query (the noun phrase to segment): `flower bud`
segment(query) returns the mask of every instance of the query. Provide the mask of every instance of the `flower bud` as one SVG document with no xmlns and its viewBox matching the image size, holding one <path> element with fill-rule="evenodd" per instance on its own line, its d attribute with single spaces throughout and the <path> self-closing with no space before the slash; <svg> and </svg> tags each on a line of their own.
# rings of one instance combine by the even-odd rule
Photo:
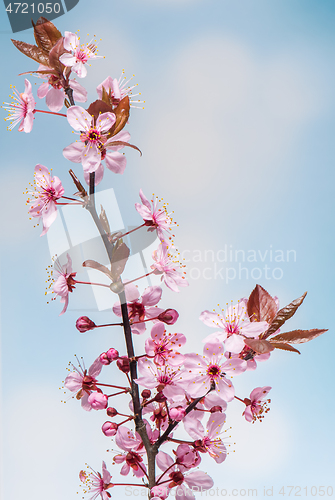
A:
<svg viewBox="0 0 335 500">
<path fill-rule="evenodd" d="M 118 424 L 112 422 L 106 421 L 102 426 L 102 432 L 103 432 L 105 436 L 109 437 L 113 436 L 117 433 L 118 425 Z"/>
<path fill-rule="evenodd" d="M 164 402 L 167 400 L 167 399 L 162 392 L 157 392 L 159 393 L 155 396 L 154 400 L 159 403 Z"/>
<path fill-rule="evenodd" d="M 106 411 L 108 416 L 111 418 L 115 417 L 118 413 L 116 409 L 111 407 L 108 407 Z"/>
<path fill-rule="evenodd" d="M 161 500 L 165 500 L 168 496 L 169 495 L 168 490 L 169 489 L 165 486 L 161 486 L 157 485 L 159 486 L 155 486 L 150 490 L 151 496 L 151 498 L 157 498 Z"/>
<path fill-rule="evenodd" d="M 211 413 L 220 412 L 222 413 L 222 409 L 223 410 L 221 406 L 217 405 L 218 406 L 213 406 L 210 410 Z"/>
<path fill-rule="evenodd" d="M 145 399 L 149 399 L 151 395 L 151 391 L 148 389 L 144 389 L 141 394 L 144 400 Z"/>
<path fill-rule="evenodd" d="M 110 348 L 106 353 L 108 358 L 111 362 L 118 359 L 119 355 L 119 353 L 116 349 L 112 348 Z"/>
<path fill-rule="evenodd" d="M 105 352 L 103 352 L 100 356 L 100 362 L 104 365 L 108 365 L 112 362 L 111 361 L 108 357 L 107 353 Z"/>
<path fill-rule="evenodd" d="M 97 410 L 99 410 L 106 409 L 108 404 L 108 398 L 105 394 L 98 392 L 94 392 L 89 395 L 88 400 L 87 400 L 92 409 Z"/>
<path fill-rule="evenodd" d="M 76 327 L 80 333 L 84 333 L 87 331 L 94 329 L 96 326 L 96 324 L 86 316 L 81 316 L 83 317 L 78 318 L 76 322 Z"/>
<path fill-rule="evenodd" d="M 176 310 L 172 309 L 166 309 L 165 311 L 160 314 L 157 318 L 158 320 L 167 324 L 170 325 L 174 324 L 177 320 L 179 316 L 179 314 Z"/>
<path fill-rule="evenodd" d="M 117 360 L 117 365 L 120 370 L 124 373 L 129 373 L 130 369 L 129 357 L 123 356 Z"/>
<path fill-rule="evenodd" d="M 174 420 L 179 422 L 180 421 L 185 417 L 186 413 L 185 409 L 180 406 L 176 407 L 178 408 L 174 408 L 170 409 L 170 417 Z"/>
</svg>

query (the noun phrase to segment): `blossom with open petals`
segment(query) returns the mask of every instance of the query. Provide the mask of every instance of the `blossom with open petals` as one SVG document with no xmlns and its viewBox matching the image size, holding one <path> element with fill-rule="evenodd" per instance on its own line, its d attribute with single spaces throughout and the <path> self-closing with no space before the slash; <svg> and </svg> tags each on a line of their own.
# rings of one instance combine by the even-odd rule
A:
<svg viewBox="0 0 335 500">
<path fill-rule="evenodd" d="M 206 325 L 217 328 L 221 328 L 219 332 L 215 332 L 204 339 L 204 342 L 215 340 L 224 342 L 227 351 L 234 353 L 238 353 L 245 347 L 244 338 L 249 337 L 256 338 L 267 329 L 269 325 L 266 321 L 255 322 L 251 322 L 247 313 L 247 299 L 242 299 L 235 305 L 231 305 L 224 312 L 220 313 L 211 312 L 207 310 L 201 313 L 200 318 Z"/>
<path fill-rule="evenodd" d="M 139 84 L 136 84 L 128 87 L 128 83 L 132 80 L 133 77 L 127 80 L 127 78 L 123 76 L 123 71 L 119 79 L 113 78 L 109 76 L 96 88 L 100 101 L 103 96 L 103 87 L 109 98 L 110 103 L 114 106 L 117 106 L 123 98 L 127 96 L 129 97 L 130 107 L 138 108 L 140 107 L 133 104 L 143 103 L 145 101 L 137 100 L 133 100 L 135 97 L 140 95 L 140 93 L 134 94 L 132 93 L 133 89 Z"/>
<path fill-rule="evenodd" d="M 67 95 L 64 90 L 64 85 L 58 76 L 55 75 L 52 69 L 42 65 L 40 65 L 38 69 L 40 71 L 46 71 L 50 70 L 50 74 L 45 73 L 38 76 L 45 80 L 39 87 L 37 90 L 37 96 L 41 99 L 45 97 L 46 99 L 46 104 L 52 112 L 57 112 L 61 110 L 64 104 L 64 100 Z M 76 102 L 86 102 L 87 98 L 87 90 L 72 78 L 69 82 L 69 86 L 73 91 L 73 97 Z"/>
<path fill-rule="evenodd" d="M 242 415 L 244 415 L 245 419 L 249 422 L 255 422 L 257 419 L 261 421 L 264 417 L 264 413 L 268 413 L 269 409 L 266 404 L 270 402 L 270 400 L 263 401 L 271 389 L 271 387 L 267 386 L 264 387 L 258 387 L 254 389 L 251 393 L 249 398 L 245 398 L 244 401 L 246 407 Z"/>
<path fill-rule="evenodd" d="M 10 103 L 3 103 L 8 105 L 2 107 L 8 110 L 9 114 L 5 119 L 11 122 L 9 126 L 8 125 L 8 130 L 12 130 L 18 123 L 19 125 L 18 131 L 23 131 L 27 133 L 31 132 L 33 125 L 34 115 L 36 102 L 35 101 L 32 92 L 32 88 L 31 84 L 29 80 L 25 79 L 25 89 L 23 93 L 19 93 L 14 86 L 13 89 L 13 95 L 9 96 L 15 100 Z"/>
<path fill-rule="evenodd" d="M 91 471 L 88 475 L 85 471 L 80 471 L 79 478 L 84 483 L 88 493 L 91 494 L 90 500 L 95 500 L 100 494 L 101 500 L 109 500 L 111 494 L 106 490 L 114 486 L 111 482 L 111 475 L 107 469 L 105 462 L 103 460 L 102 465 L 102 474 L 95 471 L 90 467 Z"/>
<path fill-rule="evenodd" d="M 217 463 L 221 463 L 226 459 L 227 453 L 226 447 L 219 435 L 223 432 L 222 429 L 226 419 L 226 414 L 219 412 L 211 414 L 206 425 L 206 432 L 201 423 L 197 426 L 189 427 L 188 432 L 195 441 L 194 445 L 199 452 L 205 453 L 207 452 Z"/>
<path fill-rule="evenodd" d="M 127 303 L 128 315 L 130 322 L 132 332 L 139 335 L 145 332 L 146 328 L 145 320 L 156 317 L 165 311 L 161 308 L 153 307 L 161 300 L 162 290 L 159 286 L 151 286 L 146 288 L 141 297 L 139 290 L 134 284 L 130 283 L 129 284 L 125 283 L 125 290 Z M 117 316 L 122 317 L 120 302 L 116 302 L 113 307 L 113 311 Z"/>
<path fill-rule="evenodd" d="M 81 162 L 85 171 L 89 173 L 96 171 L 101 163 L 102 155 L 102 151 L 107 140 L 107 133 L 114 124 L 116 119 L 113 113 L 107 112 L 99 115 L 95 123 L 94 117 L 89 114 L 85 109 L 78 106 L 71 106 L 67 111 L 67 117 L 70 124 L 77 132 L 80 132 L 80 141 L 71 144 L 63 149 L 63 155 L 71 161 L 77 162 Z"/>
<path fill-rule="evenodd" d="M 72 364 L 73 371 L 67 376 L 65 380 L 64 387 L 72 392 L 76 393 L 76 398 L 81 400 L 81 405 L 85 410 L 89 411 L 92 409 L 92 405 L 88 400 L 91 393 L 98 390 L 97 385 L 97 377 L 100 373 L 102 369 L 103 365 L 100 361 L 100 357 L 98 357 L 89 368 L 88 370 L 83 366 L 79 362 L 79 368 L 73 365 Z"/>
<path fill-rule="evenodd" d="M 97 47 L 92 41 L 86 44 L 80 44 L 80 38 L 75 34 L 71 32 L 65 31 L 64 35 L 64 47 L 67 51 L 71 51 L 73 53 L 66 53 L 62 54 L 59 58 L 60 62 L 67 67 L 71 67 L 73 71 L 77 73 L 78 77 L 83 78 L 87 75 L 87 70 L 85 65 L 90 59 L 102 58 L 96 55 Z"/>
<path fill-rule="evenodd" d="M 216 342 L 209 342 L 204 345 L 203 356 L 195 353 L 186 354 L 184 364 L 186 374 L 183 374 L 183 382 L 189 382 L 186 391 L 193 397 L 197 397 L 204 396 L 211 388 L 213 384 L 215 389 L 223 400 L 230 401 L 234 398 L 234 388 L 232 382 L 226 378 L 226 374 L 230 376 L 240 374 L 246 370 L 246 362 L 239 359 L 227 360 L 224 356 L 224 349 L 222 343 Z"/>
<path fill-rule="evenodd" d="M 161 391 L 165 397 L 174 401 L 183 399 L 185 394 L 185 386 L 188 384 L 184 382 L 182 374 L 183 372 L 177 367 L 173 367 L 166 364 L 162 366 L 153 364 L 147 358 L 141 358 L 138 362 L 138 366 L 139 372 L 144 376 L 135 379 L 135 382 L 143 387 L 151 389 L 156 388 L 159 392 Z"/>
<path fill-rule="evenodd" d="M 145 451 L 141 438 L 136 431 L 135 436 L 126 426 L 120 426 L 115 437 L 115 441 L 118 447 L 126 452 L 125 454 L 119 454 L 114 457 L 114 461 L 119 464 L 123 463 L 120 473 L 122 475 L 128 475 L 131 468 L 136 477 L 140 478 L 144 476 L 146 472 L 146 467 L 143 461 L 142 455 L 146 452 Z"/>
<path fill-rule="evenodd" d="M 57 200 L 61 198 L 64 193 L 64 189 L 59 178 L 55 176 L 53 178 L 46 167 L 40 164 L 36 164 L 34 171 L 34 190 L 30 192 L 31 198 L 28 198 L 27 203 L 31 205 L 28 213 L 33 217 L 37 217 L 43 220 L 43 229 L 41 236 L 45 234 L 57 216 Z"/>
<path fill-rule="evenodd" d="M 151 199 L 152 207 L 149 201 L 144 195 L 141 189 L 139 193 L 142 203 L 135 203 L 135 207 L 136 209 L 143 219 L 145 224 L 148 228 L 148 231 L 157 231 L 158 236 L 161 241 L 164 241 L 164 232 L 168 232 L 171 228 L 172 220 L 171 216 L 168 214 L 166 205 L 159 206 L 160 201 L 157 197 L 155 201 Z"/>
<path fill-rule="evenodd" d="M 175 461 L 167 453 L 160 451 L 156 457 L 157 466 L 163 471 L 169 470 L 161 477 L 161 482 L 166 484 L 167 491 L 168 491 L 176 486 L 175 497 L 182 500 L 196 500 L 193 491 L 205 491 L 211 489 L 214 483 L 211 477 L 201 471 L 190 472 L 181 467 L 174 465 Z M 187 486 L 193 490 L 188 490 Z"/>
<path fill-rule="evenodd" d="M 168 334 L 163 323 L 159 322 L 152 327 L 151 334 L 151 338 L 147 338 L 145 342 L 145 350 L 147 355 L 154 358 L 155 365 L 163 365 L 167 363 L 173 366 L 178 366 L 182 364 L 184 360 L 184 356 L 177 350 L 186 343 L 186 337 L 180 333 Z"/>
<path fill-rule="evenodd" d="M 188 283 L 184 276 L 181 275 L 181 267 L 176 262 L 172 260 L 171 254 L 169 254 L 167 245 L 165 242 L 161 242 L 157 250 L 154 251 L 152 255 L 154 262 L 154 264 L 150 267 L 154 270 L 154 274 L 162 275 L 161 279 L 172 291 L 179 292 L 178 286 L 188 286 Z"/>
<path fill-rule="evenodd" d="M 60 315 L 64 314 L 67 310 L 69 299 L 69 293 L 72 292 L 75 287 L 75 282 L 74 278 L 77 272 L 72 273 L 72 260 L 69 254 L 67 254 L 67 264 L 62 266 L 57 259 L 54 272 L 54 274 L 57 276 L 53 285 L 53 291 L 56 295 L 61 297 L 60 302 L 64 303 L 64 307 Z"/>
</svg>

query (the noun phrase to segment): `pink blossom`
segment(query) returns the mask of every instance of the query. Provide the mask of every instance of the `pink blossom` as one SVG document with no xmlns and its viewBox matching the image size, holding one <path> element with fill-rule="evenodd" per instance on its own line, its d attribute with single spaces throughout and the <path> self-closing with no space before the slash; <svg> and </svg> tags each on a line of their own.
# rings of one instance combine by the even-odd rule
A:
<svg viewBox="0 0 335 500">
<path fill-rule="evenodd" d="M 97 381 L 96 377 L 100 374 L 103 365 L 101 364 L 99 356 L 93 363 L 88 370 L 79 363 L 79 368 L 72 365 L 74 372 L 72 372 L 66 377 L 64 386 L 72 392 L 76 393 L 76 398 L 81 400 L 81 405 L 85 410 L 89 411 L 93 408 L 88 402 L 88 398 L 93 391 L 97 391 Z"/>
<path fill-rule="evenodd" d="M 174 461 L 167 453 L 160 451 L 156 457 L 156 462 L 159 468 L 163 471 L 170 469 L 162 477 L 159 481 L 170 481 L 167 486 L 168 490 L 176 487 L 175 497 L 182 500 L 196 500 L 193 491 L 197 491 L 196 488 L 200 491 L 205 491 L 211 489 L 214 483 L 211 477 L 202 471 L 188 472 L 182 472 L 178 466 L 174 465 Z M 192 489 L 192 491 L 188 490 L 187 486 Z"/>
<path fill-rule="evenodd" d="M 108 405 L 108 397 L 104 394 L 100 392 L 92 392 L 89 396 L 87 401 L 91 408 L 95 410 L 99 410 L 106 409 Z"/>
<path fill-rule="evenodd" d="M 167 334 L 164 325 L 160 322 L 152 326 L 151 334 L 151 338 L 146 339 L 145 344 L 145 350 L 147 355 L 154 358 L 154 362 L 159 365 L 163 365 L 168 362 L 172 366 L 177 366 L 182 364 L 185 357 L 176 350 L 182 347 L 186 342 L 186 338 L 182 333 Z"/>
<path fill-rule="evenodd" d="M 244 401 L 247 406 L 242 415 L 244 415 L 246 420 L 254 423 L 257 419 L 261 421 L 264 417 L 264 413 L 268 413 L 269 409 L 267 406 L 268 403 L 270 403 L 270 400 L 263 401 L 271 389 L 272 388 L 267 386 L 255 388 L 250 395 L 250 399 L 245 397 Z"/>
<path fill-rule="evenodd" d="M 136 477 L 140 478 L 145 475 L 146 469 L 142 456 L 145 452 L 141 438 L 137 433 L 133 434 L 127 427 L 121 425 L 118 429 L 115 439 L 116 445 L 127 453 L 114 456 L 114 461 L 119 464 L 124 462 L 124 464 L 120 472 L 121 475 L 128 475 L 131 468 Z"/>
<path fill-rule="evenodd" d="M 187 444 L 180 444 L 175 452 L 176 458 L 176 462 L 178 466 L 181 471 L 190 469 L 198 466 L 201 461 L 201 458 L 197 450 Z"/>
<path fill-rule="evenodd" d="M 132 98 L 141 94 L 132 94 L 132 90 L 138 85 L 128 86 L 126 85 L 132 80 L 132 76 L 127 82 L 126 77 L 123 77 L 123 72 L 119 79 L 114 79 L 109 76 L 100 84 L 98 86 L 96 90 L 100 99 L 102 99 L 102 88 L 104 88 L 110 99 L 113 105 L 113 106 L 117 106 L 124 97 L 129 96 L 130 100 L 130 106 L 134 108 L 139 107 L 132 104 L 139 103 L 144 101 L 133 101 Z"/>
<path fill-rule="evenodd" d="M 183 375 L 183 382 L 187 383 L 186 391 L 193 397 L 198 397 L 206 394 L 214 384 L 216 390 L 222 399 L 226 401 L 231 401 L 234 397 L 234 388 L 232 382 L 226 378 L 226 375 L 239 374 L 246 370 L 246 362 L 240 359 L 226 360 L 224 356 L 224 349 L 222 344 L 218 342 L 209 342 L 204 345 L 203 356 L 195 353 L 185 355 L 185 362 L 184 360 L 185 372 Z"/>
<path fill-rule="evenodd" d="M 249 337 L 256 338 L 268 328 L 268 324 L 266 321 L 256 322 L 250 322 L 247 312 L 247 299 L 238 300 L 238 304 L 229 306 L 222 314 L 211 312 L 207 310 L 202 312 L 199 319 L 209 326 L 221 328 L 219 332 L 215 332 L 204 339 L 204 342 L 215 340 L 224 342 L 227 351 L 234 353 L 238 353 L 245 347 L 244 338 Z"/>
<path fill-rule="evenodd" d="M 75 142 L 63 149 L 63 155 L 71 161 L 77 162 L 81 162 L 85 171 L 89 173 L 97 170 L 101 162 L 102 156 L 101 151 L 105 142 L 107 141 L 107 133 L 114 124 L 116 119 L 114 114 L 110 112 L 100 114 L 95 124 L 94 117 L 89 114 L 85 109 L 78 106 L 71 106 L 67 111 L 67 116 L 69 124 L 78 132 L 80 132 L 80 142 Z"/>
<path fill-rule="evenodd" d="M 168 247 L 165 242 L 161 242 L 157 250 L 154 251 L 152 256 L 155 263 L 150 267 L 154 270 L 154 274 L 162 275 L 161 279 L 172 291 L 179 292 L 178 286 L 188 286 L 188 282 L 186 281 L 185 277 L 180 274 L 181 267 L 171 260 L 172 255 L 168 253 Z"/>
<path fill-rule="evenodd" d="M 223 432 L 221 429 L 226 420 L 226 415 L 223 413 L 217 412 L 210 415 L 206 427 L 206 433 L 201 424 L 192 428 L 188 427 L 188 432 L 193 439 L 195 439 L 195 443 L 196 449 L 203 453 L 207 452 L 218 463 L 222 463 L 226 459 L 227 453 L 226 447 L 219 436 Z"/>
<path fill-rule="evenodd" d="M 149 201 L 145 196 L 141 189 L 139 193 L 142 203 L 143 204 L 138 203 L 134 204 L 136 209 L 143 219 L 145 224 L 151 232 L 156 230 L 158 236 L 161 241 L 164 241 L 164 232 L 168 233 L 169 230 L 171 230 L 172 219 L 170 215 L 168 214 L 166 205 L 164 203 L 161 208 L 159 204 L 161 200 L 156 199 L 156 201 L 152 200 L 152 208 Z"/>
<path fill-rule="evenodd" d="M 67 114 L 69 123 L 76 131 L 80 132 L 80 141 L 77 141 L 64 148 L 63 155 L 69 160 L 76 163 L 82 163 L 84 170 L 84 175 L 86 182 L 89 182 L 89 173 L 96 172 L 95 179 L 96 185 L 103 179 L 104 167 L 101 161 L 105 160 L 107 168 L 113 172 L 118 174 L 122 174 L 126 166 L 126 157 L 117 151 L 123 148 L 123 145 L 115 145 L 115 141 L 128 142 L 130 138 L 130 134 L 123 130 L 111 138 L 107 140 L 107 134 L 109 130 L 115 122 L 115 117 L 114 113 L 107 112 L 100 115 L 95 124 L 94 118 L 90 116 L 88 112 L 79 106 L 73 106 L 68 109 Z"/>
<path fill-rule="evenodd" d="M 64 193 L 64 189 L 59 178 L 55 176 L 53 178 L 46 167 L 40 164 L 36 164 L 34 171 L 34 190 L 28 193 L 32 196 L 27 201 L 30 205 L 29 214 L 33 217 L 37 217 L 43 220 L 43 230 L 40 236 L 45 235 L 51 225 L 55 220 L 57 216 L 57 200 L 61 198 Z"/>
<path fill-rule="evenodd" d="M 8 110 L 9 114 L 4 120 L 10 120 L 10 125 L 8 126 L 8 130 L 12 130 L 19 122 L 19 126 L 18 130 L 28 133 L 32 131 L 36 103 L 33 96 L 31 83 L 25 78 L 25 89 L 23 93 L 19 93 L 14 86 L 13 89 L 13 95 L 9 96 L 15 100 L 10 103 L 3 103 L 8 105 L 3 108 Z"/>
<path fill-rule="evenodd" d="M 69 254 L 66 255 L 68 260 L 66 265 L 61 266 L 58 260 L 56 261 L 54 273 L 56 275 L 56 279 L 53 285 L 53 291 L 56 295 L 61 297 L 60 302 L 64 303 L 64 307 L 60 315 L 64 314 L 67 310 L 69 299 L 69 293 L 74 291 L 76 280 L 75 282 L 74 278 L 77 274 L 72 272 L 72 260 Z"/>
<path fill-rule="evenodd" d="M 145 289 L 141 297 L 136 285 L 129 283 L 125 283 L 125 289 L 127 304 L 128 314 L 131 326 L 132 333 L 137 334 L 142 334 L 146 329 L 145 319 L 155 318 L 160 314 L 164 312 L 163 308 L 153 307 L 161 300 L 162 290 L 159 286 L 151 286 Z M 113 307 L 113 311 L 118 317 L 122 317 L 120 302 L 116 302 Z"/>
<path fill-rule="evenodd" d="M 184 386 L 188 385 L 183 380 L 181 369 L 172 367 L 166 364 L 162 366 L 156 365 L 144 358 L 141 358 L 138 363 L 138 369 L 143 376 L 135 380 L 136 383 L 150 389 L 157 388 L 158 392 L 162 392 L 166 398 L 174 400 L 179 400 L 183 398 L 185 394 Z"/>
<path fill-rule="evenodd" d="M 44 73 L 39 75 L 40 78 L 46 80 L 39 87 L 37 91 L 37 96 L 41 99 L 46 98 L 46 104 L 52 112 L 56 112 L 60 111 L 64 104 L 64 101 L 67 96 L 64 90 L 64 85 L 63 81 L 60 77 L 55 75 L 53 69 L 43 65 L 39 65 L 38 71 L 50 71 L 50 74 Z M 73 91 L 73 97 L 76 102 L 86 102 L 87 98 L 87 92 L 85 88 L 79 84 L 76 80 L 69 80 L 69 86 Z"/>
<path fill-rule="evenodd" d="M 88 474 L 84 471 L 80 471 L 79 475 L 80 479 L 85 485 L 90 494 L 92 494 L 89 499 L 94 500 L 100 495 L 102 500 L 109 500 L 111 494 L 106 490 L 114 486 L 111 482 L 111 475 L 107 469 L 105 462 L 103 460 L 102 465 L 102 474 L 99 473 L 90 468 L 92 472 Z"/>
<path fill-rule="evenodd" d="M 66 31 L 65 32 L 64 43 L 64 47 L 67 51 L 71 51 L 73 54 L 69 53 L 65 53 L 61 55 L 59 59 L 61 63 L 67 67 L 71 67 L 73 71 L 77 72 L 78 77 L 83 78 L 87 75 L 87 70 L 85 64 L 91 59 L 101 58 L 101 56 L 97 56 L 95 53 L 97 50 L 97 46 L 92 41 L 86 44 L 80 45 L 79 38 L 76 34 Z"/>
</svg>

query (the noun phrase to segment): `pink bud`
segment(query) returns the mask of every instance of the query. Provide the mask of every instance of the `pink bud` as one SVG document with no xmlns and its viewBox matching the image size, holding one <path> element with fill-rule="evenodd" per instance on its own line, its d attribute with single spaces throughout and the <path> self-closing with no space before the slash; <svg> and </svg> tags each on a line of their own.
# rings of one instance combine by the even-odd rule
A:
<svg viewBox="0 0 335 500">
<path fill-rule="evenodd" d="M 111 407 L 108 407 L 106 411 L 108 416 L 111 418 L 115 417 L 118 413 L 116 409 Z"/>
<path fill-rule="evenodd" d="M 149 399 L 151 395 L 151 391 L 148 389 L 144 389 L 141 394 L 144 400 L 145 399 Z"/>
<path fill-rule="evenodd" d="M 76 327 L 79 331 L 80 333 L 84 333 L 87 331 L 94 329 L 96 326 L 96 324 L 86 316 L 81 316 L 83 317 L 78 318 L 76 322 Z"/>
<path fill-rule="evenodd" d="M 89 395 L 88 400 L 87 400 L 92 409 L 97 410 L 99 410 L 106 409 L 108 405 L 108 398 L 105 394 L 98 392 L 94 392 Z"/>
<path fill-rule="evenodd" d="M 165 311 L 160 314 L 157 318 L 160 321 L 170 325 L 174 324 L 177 320 L 179 316 L 179 314 L 176 310 L 172 309 L 166 309 Z"/>
<path fill-rule="evenodd" d="M 211 413 L 220 412 L 222 412 L 222 407 L 217 405 L 218 406 L 213 406 L 210 410 Z"/>
<path fill-rule="evenodd" d="M 179 406 L 176 408 L 174 408 L 170 409 L 170 416 L 173 420 L 180 421 L 185 417 L 186 413 L 185 409 Z"/>
<path fill-rule="evenodd" d="M 102 426 L 102 432 L 103 432 L 105 436 L 109 437 L 113 436 L 117 433 L 118 425 L 118 424 L 112 422 L 106 421 Z"/>
<path fill-rule="evenodd" d="M 157 498 L 163 500 L 164 500 L 168 497 L 169 493 L 168 492 L 168 488 L 165 486 L 155 486 L 150 490 L 151 496 L 151 498 Z"/>
<path fill-rule="evenodd" d="M 129 358 L 125 356 L 121 356 L 117 361 L 117 365 L 120 370 L 124 373 L 129 373 L 130 369 Z"/>
<path fill-rule="evenodd" d="M 116 349 L 112 348 L 110 348 L 106 353 L 108 358 L 111 362 L 118 359 L 119 357 L 119 353 Z"/>
<path fill-rule="evenodd" d="M 109 365 L 111 362 L 108 357 L 107 353 L 105 352 L 103 352 L 100 356 L 100 362 L 104 365 Z"/>
</svg>

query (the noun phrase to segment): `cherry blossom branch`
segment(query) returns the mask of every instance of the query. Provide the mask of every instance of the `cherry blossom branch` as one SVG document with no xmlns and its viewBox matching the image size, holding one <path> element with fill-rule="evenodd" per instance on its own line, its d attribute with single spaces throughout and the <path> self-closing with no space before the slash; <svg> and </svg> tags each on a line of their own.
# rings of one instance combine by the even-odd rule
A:
<svg viewBox="0 0 335 500">
<path fill-rule="evenodd" d="M 70 87 L 66 87 L 68 88 L 64 88 L 65 93 L 66 93 L 71 105 L 72 106 L 76 105 L 75 104 L 73 97 L 73 89 Z"/>
</svg>

